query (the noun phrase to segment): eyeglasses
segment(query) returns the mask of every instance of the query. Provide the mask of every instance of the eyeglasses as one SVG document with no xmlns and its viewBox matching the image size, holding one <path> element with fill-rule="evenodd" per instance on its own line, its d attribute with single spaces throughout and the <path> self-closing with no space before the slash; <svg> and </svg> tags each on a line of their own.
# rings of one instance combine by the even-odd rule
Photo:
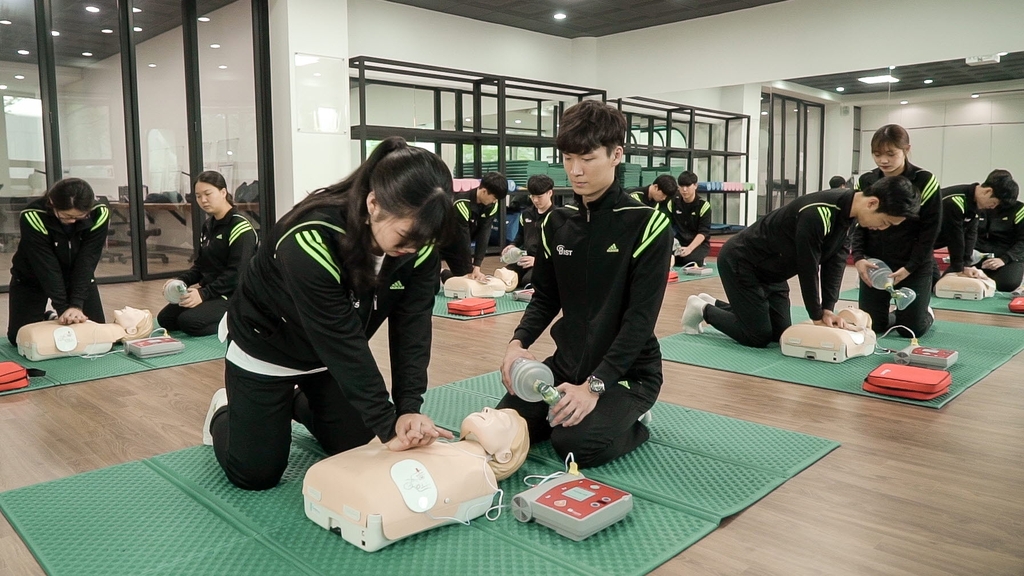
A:
<svg viewBox="0 0 1024 576">
<path fill-rule="evenodd" d="M 77 221 L 85 220 L 90 215 L 87 213 L 72 213 L 57 211 L 55 209 L 54 213 L 57 218 L 62 221 L 72 220 Z"/>
</svg>

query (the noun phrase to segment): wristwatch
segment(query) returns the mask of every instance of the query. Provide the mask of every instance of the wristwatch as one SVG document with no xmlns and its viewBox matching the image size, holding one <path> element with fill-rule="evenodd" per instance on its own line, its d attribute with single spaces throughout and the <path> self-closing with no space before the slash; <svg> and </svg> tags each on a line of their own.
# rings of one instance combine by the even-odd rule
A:
<svg viewBox="0 0 1024 576">
<path fill-rule="evenodd" d="M 588 385 L 590 392 L 597 394 L 598 396 L 602 395 L 605 391 L 605 383 L 600 379 L 595 376 L 591 375 L 586 382 Z"/>
</svg>

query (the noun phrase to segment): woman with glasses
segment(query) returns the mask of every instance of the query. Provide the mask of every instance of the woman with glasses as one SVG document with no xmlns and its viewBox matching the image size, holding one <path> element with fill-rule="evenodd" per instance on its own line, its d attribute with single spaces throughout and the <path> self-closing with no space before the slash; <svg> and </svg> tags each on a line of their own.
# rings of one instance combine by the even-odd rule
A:
<svg viewBox="0 0 1024 576">
<path fill-rule="evenodd" d="M 92 320 L 99 323 L 105 322 L 102 304 L 94 276 L 108 233 L 109 209 L 104 205 L 97 205 L 92 187 L 82 179 L 68 178 L 55 183 L 43 197 L 29 204 L 20 216 L 20 241 L 13 259 L 9 301 L 8 340 L 15 346 L 17 333 L 21 326 L 47 319 L 46 304 L 49 299 L 61 324 L 73 324 Z"/>
</svg>

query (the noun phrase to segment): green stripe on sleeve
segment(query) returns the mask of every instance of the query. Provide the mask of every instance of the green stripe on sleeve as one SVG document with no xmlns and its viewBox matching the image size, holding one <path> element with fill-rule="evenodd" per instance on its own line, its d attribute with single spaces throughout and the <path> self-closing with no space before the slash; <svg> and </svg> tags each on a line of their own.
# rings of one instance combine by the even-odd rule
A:
<svg viewBox="0 0 1024 576">
<path fill-rule="evenodd" d="M 926 203 L 934 194 L 939 188 L 939 185 L 936 177 L 933 174 L 922 192 L 922 199 L 921 204 Z"/>
<path fill-rule="evenodd" d="M 546 233 L 546 225 L 551 215 L 551 210 L 547 214 L 541 224 L 541 235 L 544 252 L 547 258 L 551 256 L 551 252 L 547 242 Z"/>
<path fill-rule="evenodd" d="M 1015 220 L 1015 224 L 1019 224 L 1023 219 L 1024 221 L 1024 207 L 1020 208 L 1022 209 L 1019 209 L 1016 215 Z"/>
<path fill-rule="evenodd" d="M 230 234 L 229 241 L 229 246 L 239 237 L 246 232 L 253 230 L 252 226 L 246 221 L 238 224 L 233 228 Z"/>
<path fill-rule="evenodd" d="M 961 213 L 965 213 L 965 201 L 963 197 L 957 196 L 953 196 L 951 199 L 954 204 L 960 209 Z"/>
<path fill-rule="evenodd" d="M 312 259 L 326 269 L 336 281 L 340 284 L 340 271 L 332 262 L 325 260 L 321 253 L 313 246 L 309 244 L 307 238 L 300 233 L 295 235 L 295 241 Z"/>
<path fill-rule="evenodd" d="M 701 208 L 699 215 L 700 216 L 702 216 L 710 210 L 710 204 L 709 202 L 705 202 Z"/>
<path fill-rule="evenodd" d="M 648 224 L 648 229 L 645 233 L 643 241 L 640 245 L 634 252 L 632 256 L 634 258 L 638 257 L 658 236 L 658 235 L 668 227 L 669 223 L 669 219 L 660 212 L 655 212 Z"/>
<path fill-rule="evenodd" d="M 24 217 L 31 227 L 44 235 L 48 235 L 48 231 L 37 214 L 33 212 L 23 212 Z"/>
<path fill-rule="evenodd" d="M 94 231 L 98 229 L 104 225 L 109 218 L 109 209 L 105 206 L 102 205 L 98 207 L 99 213 L 94 224 L 89 231 Z"/>
<path fill-rule="evenodd" d="M 416 259 L 414 264 L 414 268 L 418 267 L 429 257 L 435 247 L 431 244 L 423 246 L 418 252 L 418 255 Z"/>
<path fill-rule="evenodd" d="M 466 221 L 470 221 L 470 210 L 468 206 L 468 201 L 464 200 L 460 200 L 455 203 L 455 205 L 461 215 Z"/>
</svg>

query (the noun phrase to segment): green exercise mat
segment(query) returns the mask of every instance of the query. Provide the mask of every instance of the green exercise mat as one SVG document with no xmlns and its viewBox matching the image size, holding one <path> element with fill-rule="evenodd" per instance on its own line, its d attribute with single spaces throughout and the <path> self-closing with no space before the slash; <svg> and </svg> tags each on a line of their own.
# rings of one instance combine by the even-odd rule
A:
<svg viewBox="0 0 1024 576">
<path fill-rule="evenodd" d="M 14 361 L 28 368 L 36 368 L 46 371 L 46 376 L 31 378 L 28 387 L 0 393 L 4 395 L 68 384 L 131 374 L 155 369 L 194 363 L 223 358 L 226 351 L 226 345 L 218 340 L 216 335 L 195 337 L 176 332 L 171 335 L 185 343 L 184 352 L 172 355 L 143 359 L 128 355 L 122 351 L 122 347 L 119 343 L 112 349 L 117 351 L 95 358 L 69 357 L 33 362 L 19 355 L 16 347 L 0 343 L 0 358 Z"/>
<path fill-rule="evenodd" d="M 1010 312 L 1008 308 L 1009 303 L 1012 298 L 1009 293 L 1001 292 L 996 292 L 994 296 L 979 301 L 938 298 L 933 295 L 930 300 L 930 306 L 935 309 L 971 312 L 981 314 L 1016 316 L 1022 316 L 1021 314 Z M 854 288 L 840 293 L 841 300 L 858 301 L 859 288 Z"/>
<path fill-rule="evenodd" d="M 304 518 L 300 484 L 307 468 L 324 455 L 303 428 L 295 424 L 289 465 L 279 487 L 254 493 L 233 488 L 224 477 L 210 447 L 199 446 L 151 458 L 0 493 L 0 508 L 45 570 L 52 575 L 169 574 L 393 574 L 415 572 L 438 574 L 506 574 L 548 576 L 553 573 L 633 575 L 649 572 L 714 530 L 725 516 L 742 510 L 838 446 L 836 442 L 661 403 L 655 406 L 651 442 L 609 465 L 583 471 L 589 476 L 634 492 L 634 509 L 625 519 L 577 544 L 535 523 L 518 523 L 506 509 L 496 521 L 474 520 L 470 526 L 450 525 L 415 535 L 374 553 L 365 553 Z M 503 389 L 496 373 L 427 391 L 424 410 L 454 431 L 468 412 L 495 404 Z M 507 505 L 512 495 L 526 489 L 526 475 L 544 475 L 563 467 L 547 442 L 534 447 L 521 469 L 500 484 Z"/>
<path fill-rule="evenodd" d="M 708 267 L 712 269 L 713 273 L 709 275 L 702 276 L 686 275 L 683 271 L 683 267 L 677 267 L 673 266 L 670 270 L 677 272 L 679 278 L 678 282 L 669 283 L 669 286 L 679 283 L 697 280 L 704 280 L 712 278 L 717 278 L 719 275 L 716 263 L 705 263 L 705 267 Z"/>
<path fill-rule="evenodd" d="M 762 350 L 743 346 L 710 327 L 702 335 L 677 334 L 660 340 L 663 359 L 671 361 L 850 393 L 933 408 L 940 408 L 1024 349 L 1024 330 L 944 321 L 937 321 L 919 343 L 932 347 L 957 350 L 959 354 L 958 360 L 949 370 L 953 378 L 949 392 L 932 400 L 922 401 L 870 393 L 862 389 L 863 380 L 871 370 L 883 363 L 892 361 L 891 353 L 855 358 L 836 364 L 783 356 L 777 343 Z M 909 346 L 909 340 L 893 334 L 880 340 L 878 346 L 891 349 L 901 349 Z M 806 311 L 793 308 L 794 323 L 806 319 Z"/>
<path fill-rule="evenodd" d="M 498 315 L 524 311 L 529 303 L 527 302 L 514 300 L 507 294 L 495 299 L 496 305 L 496 312 L 480 316 L 465 316 L 449 314 L 447 310 L 447 304 L 457 299 L 452 298 L 445 298 L 442 293 L 435 296 L 435 304 L 433 310 L 433 316 L 465 321 L 490 317 Z"/>
</svg>

